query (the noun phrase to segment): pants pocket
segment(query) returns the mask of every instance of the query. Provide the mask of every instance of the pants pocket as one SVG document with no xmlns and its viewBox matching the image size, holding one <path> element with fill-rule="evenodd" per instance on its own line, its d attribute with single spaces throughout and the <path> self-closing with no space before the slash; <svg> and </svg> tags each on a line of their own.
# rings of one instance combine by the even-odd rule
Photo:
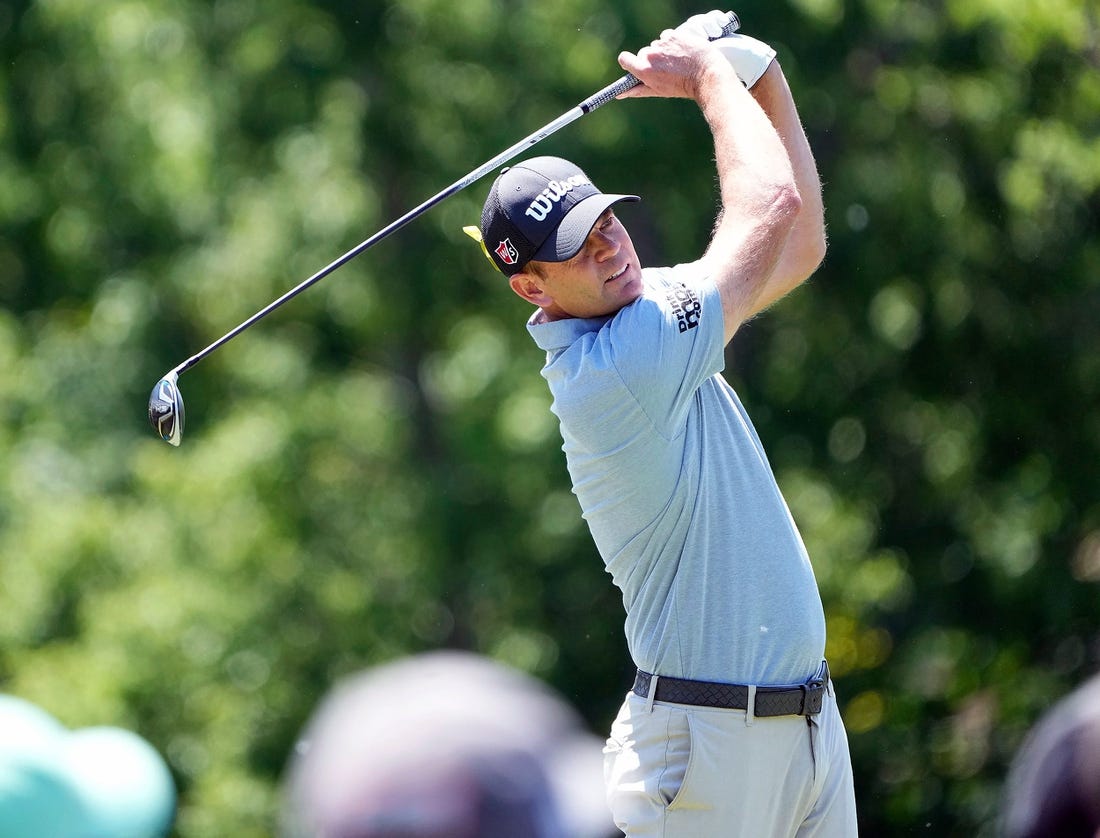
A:
<svg viewBox="0 0 1100 838">
<path fill-rule="evenodd" d="M 668 808 L 679 804 L 690 774 L 692 742 L 688 713 L 682 710 L 659 705 L 646 712 L 643 702 L 630 699 L 612 726 L 611 734 L 604 749 L 604 773 L 607 791 L 607 799 L 617 826 L 625 831 L 630 827 L 630 834 L 650 834 L 645 830 L 660 822 Z"/>
<path fill-rule="evenodd" d="M 671 719 L 668 732 L 665 770 L 659 786 L 661 796 L 670 811 L 690 804 L 691 794 L 691 779 L 695 750 L 693 746 L 693 718 L 690 712 L 676 712 Z"/>
</svg>

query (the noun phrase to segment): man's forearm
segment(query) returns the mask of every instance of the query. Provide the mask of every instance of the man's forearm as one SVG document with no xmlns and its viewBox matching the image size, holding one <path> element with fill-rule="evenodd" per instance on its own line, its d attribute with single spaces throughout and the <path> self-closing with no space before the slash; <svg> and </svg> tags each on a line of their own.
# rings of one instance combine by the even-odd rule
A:
<svg viewBox="0 0 1100 838">
<path fill-rule="evenodd" d="M 789 158 L 802 202 L 802 207 L 777 268 L 770 279 L 767 304 L 779 298 L 806 279 L 817 267 L 825 255 L 825 234 L 822 190 L 818 170 L 786 79 L 777 61 L 773 61 L 759 81 L 753 86 L 751 93 L 775 127 Z"/>
<path fill-rule="evenodd" d="M 698 99 L 699 106 L 710 127 L 713 138 L 723 207 L 727 210 L 740 210 L 752 215 L 760 198 L 768 199 L 768 193 L 787 184 L 794 172 L 795 186 L 799 185 L 787 145 L 779 126 L 764 107 L 752 107 L 743 88 L 732 73 L 721 74 L 712 72 L 701 87 Z M 758 189 L 762 196 L 753 194 Z"/>
<path fill-rule="evenodd" d="M 767 304 L 761 300 L 770 292 L 771 279 L 782 258 L 802 205 L 789 155 L 776 128 L 759 104 L 754 100 L 732 72 L 707 74 L 696 99 L 712 131 L 723 208 L 704 260 L 722 294 L 728 340 L 739 325 Z"/>
</svg>

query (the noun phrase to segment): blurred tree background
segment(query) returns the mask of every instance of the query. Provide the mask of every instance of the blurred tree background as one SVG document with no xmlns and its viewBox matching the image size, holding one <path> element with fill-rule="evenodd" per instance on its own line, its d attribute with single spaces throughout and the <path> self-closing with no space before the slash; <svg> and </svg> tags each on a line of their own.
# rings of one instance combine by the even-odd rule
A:
<svg viewBox="0 0 1100 838">
<path fill-rule="evenodd" d="M 359 241 L 620 75 L 614 58 L 705 7 L 672 0 L 413 0 L 349 3 L 326 0 L 8 0 L 0 19 L 0 689 L 38 702 L 68 725 L 119 724 L 141 733 L 166 756 L 182 793 L 176 835 L 271 835 L 281 772 L 302 722 L 336 677 L 407 652 L 452 645 L 477 650 L 536 674 L 567 694 L 602 734 L 630 683 L 620 604 L 579 517 L 522 304 L 460 231 L 477 220 L 489 179 L 453 197 L 207 359 L 182 379 L 190 423 L 181 449 L 162 444 L 145 424 L 147 394 L 160 375 Z M 823 176 L 832 250 L 813 280 L 734 339 L 726 373 L 749 405 L 814 559 L 828 614 L 829 652 L 852 745 L 865 835 L 992 836 L 1006 766 L 1036 716 L 1100 664 L 1100 55 L 1097 6 L 1072 0 L 789 0 L 738 7 L 746 31 L 774 44 L 800 106 Z M 623 212 L 649 264 L 693 259 L 705 244 L 716 202 L 709 133 L 690 103 L 641 100 L 608 104 L 537 147 L 578 160 L 606 189 L 638 191 L 647 200 Z"/>
</svg>

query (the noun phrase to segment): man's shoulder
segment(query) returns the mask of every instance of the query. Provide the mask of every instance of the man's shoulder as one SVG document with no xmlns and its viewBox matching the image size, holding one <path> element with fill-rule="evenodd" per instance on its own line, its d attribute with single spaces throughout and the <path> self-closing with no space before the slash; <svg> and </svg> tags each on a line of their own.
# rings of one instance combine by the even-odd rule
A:
<svg viewBox="0 0 1100 838">
<path fill-rule="evenodd" d="M 642 270 L 643 279 L 648 291 L 659 289 L 676 284 L 685 284 L 693 282 L 700 272 L 697 263 L 684 263 L 670 266 L 654 267 L 647 267 Z"/>
<path fill-rule="evenodd" d="M 635 341 L 646 343 L 652 340 L 648 333 L 675 324 L 674 331 L 681 333 L 695 328 L 699 321 L 708 281 L 697 263 L 686 263 L 668 267 L 643 268 L 643 294 L 613 314 L 595 318 L 567 318 L 551 321 L 540 318 L 537 312 L 527 323 L 528 330 L 538 346 L 550 353 L 552 360 L 556 360 L 569 350 L 572 358 L 582 357 L 597 349 L 610 350 L 612 346 L 602 346 L 604 342 L 620 349 L 630 349 Z"/>
<path fill-rule="evenodd" d="M 676 322 L 676 331 L 682 333 L 697 326 L 702 310 L 703 300 L 713 288 L 698 262 L 674 265 L 670 267 L 648 268 L 643 270 L 644 294 L 636 301 L 619 312 L 615 319 L 625 326 L 639 320 L 654 319 L 645 317 L 646 309 L 657 312 L 656 321 L 666 323 Z"/>
</svg>

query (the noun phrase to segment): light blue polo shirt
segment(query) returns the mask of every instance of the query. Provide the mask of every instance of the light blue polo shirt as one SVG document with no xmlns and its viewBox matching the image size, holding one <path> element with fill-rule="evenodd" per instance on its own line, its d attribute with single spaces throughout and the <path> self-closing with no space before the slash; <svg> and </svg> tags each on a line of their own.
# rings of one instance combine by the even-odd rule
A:
<svg viewBox="0 0 1100 838">
<path fill-rule="evenodd" d="M 645 294 L 611 317 L 528 323 L 529 331 L 548 357 L 542 372 L 550 387 L 574 490 L 605 567 L 624 596 L 626 640 L 636 665 L 657 675 L 758 685 L 799 684 L 817 672 L 824 653 L 825 621 L 815 578 L 803 541 L 781 494 L 759 438 L 736 393 L 719 373 L 724 367 L 723 313 L 716 286 L 698 275 L 698 264 L 644 270 Z"/>
</svg>

